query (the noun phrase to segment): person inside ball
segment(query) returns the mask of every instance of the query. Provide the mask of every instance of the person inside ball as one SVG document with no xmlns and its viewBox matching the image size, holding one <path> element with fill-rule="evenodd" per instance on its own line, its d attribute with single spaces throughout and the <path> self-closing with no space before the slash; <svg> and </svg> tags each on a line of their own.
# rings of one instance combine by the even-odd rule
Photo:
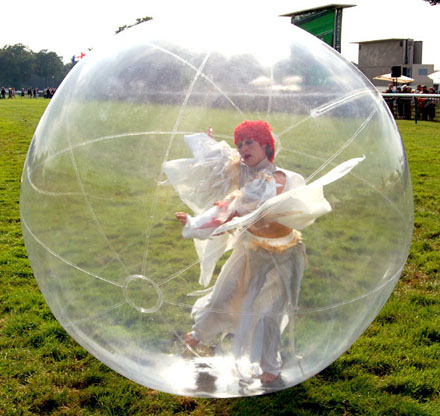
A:
<svg viewBox="0 0 440 416">
<path fill-rule="evenodd" d="M 308 185 L 300 174 L 278 167 L 274 164 L 275 142 L 271 127 L 267 122 L 245 120 L 234 129 L 234 150 L 225 141 L 217 142 L 211 132 L 185 136 L 185 141 L 195 157 L 175 160 L 164 163 L 164 172 L 184 203 L 195 212 L 195 217 L 182 211 L 174 214 L 183 225 L 183 237 L 193 239 L 200 261 L 200 283 L 208 287 L 217 261 L 225 251 L 232 249 L 232 253 L 223 266 L 215 283 L 208 292 L 197 300 L 192 309 L 194 324 L 191 331 L 185 335 L 184 341 L 191 350 L 200 344 L 209 344 L 217 337 L 233 334 L 232 351 L 239 373 L 259 377 L 262 383 L 271 383 L 279 376 L 282 368 L 281 337 L 287 327 L 286 354 L 295 358 L 293 321 L 298 305 L 300 286 L 306 262 L 306 254 L 300 230 L 314 222 L 318 217 L 332 210 L 323 193 L 323 186 L 343 176 L 362 159 L 354 159 L 341 169 L 336 168 L 320 180 Z"/>
<path fill-rule="evenodd" d="M 258 367 L 255 372 L 263 382 L 270 382 L 276 379 L 281 370 L 280 339 L 284 318 L 295 294 L 287 295 L 286 290 L 290 291 L 293 280 L 300 282 L 305 262 L 305 251 L 299 232 L 279 223 L 262 218 L 249 226 L 234 239 L 232 254 L 222 269 L 212 291 L 197 301 L 193 309 L 194 324 L 192 330 L 185 337 L 185 343 L 194 348 L 199 342 L 208 343 L 217 335 L 225 333 L 234 333 L 232 351 L 236 358 L 247 357 L 250 363 Z M 244 121 L 234 130 L 234 141 L 240 158 L 220 152 L 217 161 L 221 163 L 225 159 L 225 169 L 218 169 L 219 177 L 229 172 L 230 176 L 226 181 L 238 181 L 238 187 L 194 219 L 184 212 L 174 213 L 185 228 L 185 237 L 204 238 L 199 233 L 204 230 L 210 238 L 216 228 L 235 217 L 245 215 L 258 207 L 266 200 L 294 187 L 304 185 L 303 176 L 279 169 L 274 165 L 275 143 L 269 124 L 263 121 Z M 215 147 L 215 143 L 209 141 L 204 145 Z"/>
</svg>

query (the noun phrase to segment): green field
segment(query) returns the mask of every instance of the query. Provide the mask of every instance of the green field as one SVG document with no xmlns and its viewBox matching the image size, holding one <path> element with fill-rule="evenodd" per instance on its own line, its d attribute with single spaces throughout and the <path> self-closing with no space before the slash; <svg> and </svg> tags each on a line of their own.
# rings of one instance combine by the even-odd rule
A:
<svg viewBox="0 0 440 416">
<path fill-rule="evenodd" d="M 28 261 L 22 237 L 18 204 L 21 172 L 30 140 L 48 101 L 15 99 L 0 101 L 0 199 L 0 274 L 1 278 L 0 309 L 0 415 L 43 414 L 98 415 L 173 414 L 208 415 L 212 414 L 279 415 L 440 415 L 440 331 L 439 327 L 440 297 L 438 286 L 440 259 L 440 125 L 436 123 L 399 121 L 398 125 L 407 151 L 414 189 L 415 211 L 414 239 L 404 272 L 393 294 L 376 320 L 353 346 L 334 363 L 318 375 L 295 387 L 266 396 L 241 399 L 196 399 L 166 394 L 142 387 L 117 374 L 95 359 L 74 341 L 55 320 L 38 288 Z M 151 232 L 159 234 L 175 232 L 168 224 L 168 217 L 163 217 L 161 227 Z M 131 194 L 130 183 L 120 182 L 118 186 L 121 200 Z M 129 256 L 136 251 L 134 247 L 123 261 L 128 264 L 136 264 Z M 104 186 L 94 195 L 97 201 L 105 195 Z M 146 202 L 135 193 L 141 210 Z M 178 285 L 170 285 L 169 294 L 175 293 Z M 109 183 L 113 180 L 110 167 L 107 176 Z M 114 135 L 122 127 L 115 122 Z M 140 224 L 132 223 L 129 228 L 137 229 Z M 180 241 L 186 251 L 191 245 Z M 165 238 L 160 249 L 167 250 Z M 157 206 L 158 211 L 167 211 L 166 207 Z M 173 273 L 168 264 L 165 273 Z M 76 208 L 69 204 L 73 214 Z M 88 236 L 84 227 L 84 240 Z M 133 141 L 134 156 L 137 150 Z M 191 120 L 185 120 L 189 127 Z"/>
</svg>

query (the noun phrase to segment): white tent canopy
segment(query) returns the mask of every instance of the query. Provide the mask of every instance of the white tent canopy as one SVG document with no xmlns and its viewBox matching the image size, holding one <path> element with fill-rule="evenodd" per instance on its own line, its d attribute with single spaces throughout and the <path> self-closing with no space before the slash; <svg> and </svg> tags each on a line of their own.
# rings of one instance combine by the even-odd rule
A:
<svg viewBox="0 0 440 416">
<path fill-rule="evenodd" d="M 387 74 L 380 75 L 373 78 L 373 79 L 378 80 L 384 81 L 393 82 L 404 84 L 413 82 L 414 80 L 415 79 L 405 76 L 395 77 L 391 77 L 391 73 L 387 73 Z"/>
<path fill-rule="evenodd" d="M 428 77 L 432 79 L 434 84 L 440 84 L 440 71 L 436 71 L 428 75 Z"/>
</svg>

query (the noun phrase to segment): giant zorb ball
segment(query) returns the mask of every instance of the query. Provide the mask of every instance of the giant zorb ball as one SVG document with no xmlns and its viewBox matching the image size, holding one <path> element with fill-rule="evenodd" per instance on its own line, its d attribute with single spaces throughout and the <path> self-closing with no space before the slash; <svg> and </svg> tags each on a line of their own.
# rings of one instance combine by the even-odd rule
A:
<svg viewBox="0 0 440 416">
<path fill-rule="evenodd" d="M 21 190 L 21 218 L 26 247 L 38 284 L 57 320 L 78 343 L 115 371 L 143 385 L 175 394 L 216 397 L 262 394 L 298 384 L 325 368 L 350 347 L 376 316 L 394 288 L 406 260 L 411 240 L 413 219 L 412 192 L 406 156 L 396 125 L 379 93 L 358 70 L 325 44 L 294 26 L 286 18 L 256 20 L 243 17 L 238 22 L 209 20 L 172 22 L 154 20 L 115 36 L 109 45 L 96 49 L 73 69 L 54 96 L 36 130 L 24 166 Z M 192 156 L 182 137 L 213 127 L 216 140 L 224 140 L 233 147 L 233 129 L 244 120 L 267 120 L 277 139 L 276 165 L 303 175 L 309 184 L 345 160 L 366 156 L 362 162 L 345 177 L 325 187 L 325 195 L 333 210 L 302 231 L 308 260 L 298 296 L 298 303 L 289 313 L 290 327 L 282 333 L 280 353 L 283 361 L 280 378 L 267 384 L 241 374 L 231 351 L 231 335 L 219 336 L 210 345 L 190 350 L 182 339 L 192 326 L 191 308 L 197 298 L 187 295 L 203 288 L 198 284 L 199 262 L 193 241 L 182 238 L 180 224 L 173 215 L 177 211 L 188 211 L 163 173 L 163 162 Z M 218 263 L 214 278 L 228 256 L 229 252 Z"/>
</svg>

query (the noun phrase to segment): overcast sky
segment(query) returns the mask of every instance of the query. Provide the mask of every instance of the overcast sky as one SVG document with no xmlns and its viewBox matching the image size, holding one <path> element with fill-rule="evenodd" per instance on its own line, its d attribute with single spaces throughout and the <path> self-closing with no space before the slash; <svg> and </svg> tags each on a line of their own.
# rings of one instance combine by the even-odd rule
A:
<svg viewBox="0 0 440 416">
<path fill-rule="evenodd" d="M 1 20 L 0 27 L 0 46 L 22 43 L 37 52 L 45 48 L 63 57 L 64 62 L 69 62 L 72 56 L 96 47 L 114 34 L 118 27 L 136 22 L 136 18 L 147 16 L 159 17 L 172 13 L 183 18 L 185 13 L 202 14 L 207 5 L 210 18 L 224 18 L 218 14 L 226 9 L 228 13 L 247 13 L 257 10 L 276 15 L 333 3 L 332 1 L 306 0 L 205 0 L 201 3 L 197 0 L 77 0 L 68 2 L 60 0 L 15 0 L 2 2 L 0 9 Z M 343 4 L 356 4 L 356 7 L 345 9 L 343 14 L 342 53 L 347 59 L 357 63 L 358 45 L 351 42 L 391 38 L 410 38 L 423 41 L 423 64 L 434 64 L 436 70 L 440 70 L 440 54 L 438 28 L 440 20 L 440 5 L 430 6 L 428 2 L 421 0 L 361 0 L 333 2 Z M 221 8 L 216 12 L 212 11 L 217 3 Z"/>
</svg>

